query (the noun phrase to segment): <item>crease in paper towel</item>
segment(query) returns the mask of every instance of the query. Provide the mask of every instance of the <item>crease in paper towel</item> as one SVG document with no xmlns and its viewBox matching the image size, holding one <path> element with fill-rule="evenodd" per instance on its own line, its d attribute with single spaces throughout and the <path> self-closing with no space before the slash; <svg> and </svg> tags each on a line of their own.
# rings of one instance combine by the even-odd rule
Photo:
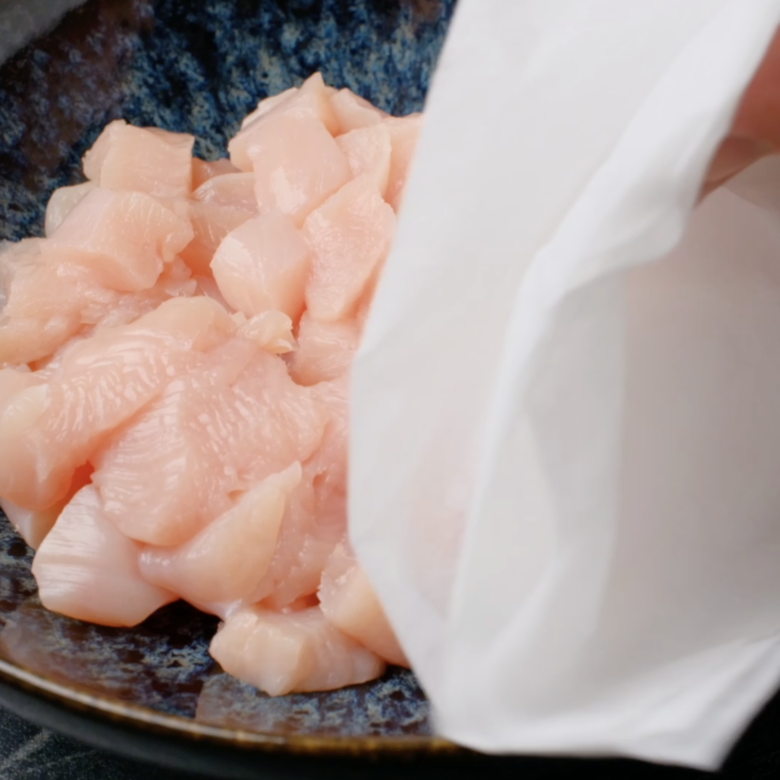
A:
<svg viewBox="0 0 780 780">
<path fill-rule="evenodd" d="M 776 162 L 761 164 L 692 211 L 705 170 L 780 20 L 779 0 L 657 0 L 629 4 L 616 0 L 461 0 L 434 80 L 396 244 L 386 266 L 353 371 L 350 500 L 350 537 L 432 702 L 441 734 L 483 751 L 623 755 L 714 768 L 780 678 L 780 484 L 775 478 L 780 458 L 780 186 Z"/>
</svg>

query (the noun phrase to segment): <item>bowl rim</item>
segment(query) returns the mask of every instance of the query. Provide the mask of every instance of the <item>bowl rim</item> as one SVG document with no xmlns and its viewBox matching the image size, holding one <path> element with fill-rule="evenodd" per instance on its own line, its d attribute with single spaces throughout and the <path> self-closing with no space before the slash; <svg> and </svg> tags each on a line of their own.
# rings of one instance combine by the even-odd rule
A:
<svg viewBox="0 0 780 780">
<path fill-rule="evenodd" d="M 427 756 L 452 756 L 471 752 L 440 736 L 392 735 L 343 735 L 276 734 L 246 729 L 214 726 L 181 716 L 161 712 L 145 707 L 98 694 L 84 687 L 71 684 L 67 685 L 18 666 L 0 657 L 0 680 L 20 691 L 42 697 L 69 710 L 108 719 L 115 724 L 157 734 L 209 743 L 220 746 L 270 753 L 292 754 L 302 756 L 360 757 Z"/>
</svg>

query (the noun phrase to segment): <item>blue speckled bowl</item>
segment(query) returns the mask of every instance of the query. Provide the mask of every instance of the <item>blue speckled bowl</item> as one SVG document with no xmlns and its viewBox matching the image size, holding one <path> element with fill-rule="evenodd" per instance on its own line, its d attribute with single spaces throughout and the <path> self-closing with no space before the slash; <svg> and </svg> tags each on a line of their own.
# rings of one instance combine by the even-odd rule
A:
<svg viewBox="0 0 780 780">
<path fill-rule="evenodd" d="M 195 152 L 208 159 L 224 155 L 226 141 L 258 99 L 300 82 L 316 69 L 334 86 L 348 86 L 392 113 L 401 114 L 420 109 L 455 0 L 87 0 L 0 0 L 0 240 L 42 234 L 44 206 L 53 188 L 81 180 L 80 157 L 111 118 L 195 133 L 200 138 Z M 206 651 L 217 621 L 181 603 L 167 606 L 134 630 L 118 630 L 85 624 L 42 610 L 30 570 L 31 552 L 0 514 L 0 704 L 33 721 L 100 747 L 221 778 L 393 778 L 471 776 L 526 778 L 597 777 L 601 780 L 704 777 L 699 773 L 621 761 L 590 762 L 558 759 L 491 759 L 458 749 L 432 735 L 426 700 L 410 673 L 394 669 L 381 681 L 332 693 L 271 699 L 227 676 L 214 663 Z M 780 695 L 769 704 L 731 757 L 724 778 L 776 778 Z M 81 6 L 58 21 L 64 10 Z M 47 777 L 45 766 L 34 777 Z"/>
<path fill-rule="evenodd" d="M 259 99 L 298 83 L 318 69 L 332 86 L 347 86 L 395 115 L 419 111 L 455 0 L 268 0 L 90 0 L 56 22 L 57 10 L 79 4 L 73 0 L 0 0 L 0 115 L 0 239 L 17 240 L 29 235 L 42 235 L 45 204 L 54 188 L 82 180 L 80 158 L 107 122 L 120 116 L 133 123 L 195 133 L 197 154 L 209 160 L 226 155 L 226 142 Z M 0 701 L 48 724 L 121 750 L 126 730 L 105 728 L 130 723 L 158 736 L 197 738 L 199 747 L 236 745 L 302 754 L 413 755 L 451 753 L 455 748 L 432 736 L 426 702 L 411 673 L 397 669 L 375 683 L 326 694 L 269 698 L 220 671 L 207 652 L 217 621 L 181 603 L 166 607 L 134 630 L 119 630 L 89 625 L 47 612 L 41 607 L 30 570 L 31 553 L 3 517 L 0 521 L 0 644 Z M 32 43 L 12 54 L 11 48 L 32 35 Z M 43 36 L 35 26 L 57 24 Z M 174 753 L 169 740 L 162 754 Z"/>
</svg>

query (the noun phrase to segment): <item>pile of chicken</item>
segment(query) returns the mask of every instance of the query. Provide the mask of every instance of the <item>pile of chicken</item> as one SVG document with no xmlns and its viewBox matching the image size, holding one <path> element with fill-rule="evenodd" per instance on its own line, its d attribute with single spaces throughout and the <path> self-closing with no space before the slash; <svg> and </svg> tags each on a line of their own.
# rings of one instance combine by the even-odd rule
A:
<svg viewBox="0 0 780 780">
<path fill-rule="evenodd" d="M 36 553 L 32 567 L 46 608 L 83 620 L 113 626 L 134 626 L 163 605 L 180 598 L 223 619 L 210 651 L 225 670 L 272 695 L 337 688 L 370 680 L 405 659 L 346 538 L 347 403 L 349 370 L 379 271 L 393 239 L 397 211 L 422 118 L 388 116 L 348 90 L 335 91 L 317 73 L 299 87 L 262 101 L 229 143 L 229 159 L 209 163 L 192 157 L 194 137 L 115 121 L 108 125 L 83 160 L 87 182 L 55 191 L 47 207 L 44 239 L 32 238 L 0 248 L 0 280 L 4 297 L 0 329 L 0 506 Z"/>
</svg>

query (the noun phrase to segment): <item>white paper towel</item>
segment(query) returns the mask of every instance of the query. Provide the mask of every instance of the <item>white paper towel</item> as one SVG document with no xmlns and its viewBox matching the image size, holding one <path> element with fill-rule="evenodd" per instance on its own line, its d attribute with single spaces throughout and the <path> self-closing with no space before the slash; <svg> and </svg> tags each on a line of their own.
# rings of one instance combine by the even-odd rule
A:
<svg viewBox="0 0 780 780">
<path fill-rule="evenodd" d="M 635 756 L 708 768 L 716 767 L 755 711 L 780 682 L 780 170 L 775 162 L 761 164 L 693 210 L 704 173 L 780 20 L 780 0 L 460 0 L 426 108 L 426 120 L 394 250 L 385 269 L 353 372 L 350 510 L 351 539 L 433 704 L 438 730 L 458 742 L 485 751 Z"/>
</svg>

